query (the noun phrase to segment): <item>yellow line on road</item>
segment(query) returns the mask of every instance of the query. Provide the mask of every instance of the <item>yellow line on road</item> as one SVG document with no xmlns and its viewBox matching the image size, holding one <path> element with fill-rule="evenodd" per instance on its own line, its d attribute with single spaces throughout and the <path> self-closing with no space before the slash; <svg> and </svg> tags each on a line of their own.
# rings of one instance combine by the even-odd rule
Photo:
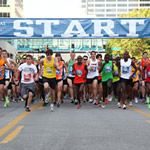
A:
<svg viewBox="0 0 150 150">
<path fill-rule="evenodd" d="M 18 127 L 7 136 L 4 140 L 0 142 L 0 144 L 5 144 L 13 140 L 21 131 L 24 127 L 25 126 L 20 126 Z"/>
<path fill-rule="evenodd" d="M 24 112 L 11 121 L 6 125 L 2 128 L 0 130 L 0 137 L 1 137 L 7 132 L 14 127 L 22 120 L 31 113 L 28 112 Z M 41 103 L 37 103 L 39 104 L 35 104 L 31 109 L 32 111 L 37 109 L 37 108 L 41 106 Z"/>
<path fill-rule="evenodd" d="M 146 113 L 140 109 L 133 107 L 129 109 L 134 110 L 132 111 L 136 112 L 143 116 L 147 118 L 150 118 L 150 113 Z"/>
</svg>

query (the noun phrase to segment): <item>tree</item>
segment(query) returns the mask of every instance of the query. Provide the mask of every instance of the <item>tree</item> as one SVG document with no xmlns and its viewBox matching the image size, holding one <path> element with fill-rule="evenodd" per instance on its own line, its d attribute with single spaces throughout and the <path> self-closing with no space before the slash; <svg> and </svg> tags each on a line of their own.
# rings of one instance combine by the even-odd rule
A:
<svg viewBox="0 0 150 150">
<path fill-rule="evenodd" d="M 119 47 L 122 49 L 119 51 L 112 51 L 113 56 L 114 55 L 118 55 L 118 54 L 120 55 L 126 51 L 126 50 L 129 51 L 130 55 L 133 56 L 137 57 L 137 58 L 141 57 L 141 54 L 145 51 L 146 51 L 150 50 L 150 39 L 112 39 L 108 41 L 108 45 L 107 46 L 110 50 L 113 47 Z M 138 9 L 140 10 L 134 9 L 136 10 L 133 10 L 127 14 L 123 14 L 119 16 L 122 18 L 146 18 L 150 17 L 150 10 L 148 9 Z"/>
</svg>

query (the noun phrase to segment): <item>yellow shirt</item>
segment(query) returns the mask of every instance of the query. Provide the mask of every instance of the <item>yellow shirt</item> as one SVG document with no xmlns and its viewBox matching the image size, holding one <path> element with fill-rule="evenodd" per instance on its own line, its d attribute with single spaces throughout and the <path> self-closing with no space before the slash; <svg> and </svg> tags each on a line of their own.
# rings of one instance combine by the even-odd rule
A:
<svg viewBox="0 0 150 150">
<path fill-rule="evenodd" d="M 43 77 L 50 78 L 56 78 L 56 68 L 54 66 L 54 57 L 52 57 L 52 58 L 49 62 L 46 57 L 43 62 L 43 68 L 44 66 L 43 71 Z"/>
<path fill-rule="evenodd" d="M 134 82 L 139 81 L 140 71 L 138 69 L 134 75 L 133 74 L 132 81 Z M 132 75 L 135 71 L 135 70 L 132 66 Z M 137 66 L 139 65 L 135 64 L 137 68 L 139 67 Z"/>
</svg>

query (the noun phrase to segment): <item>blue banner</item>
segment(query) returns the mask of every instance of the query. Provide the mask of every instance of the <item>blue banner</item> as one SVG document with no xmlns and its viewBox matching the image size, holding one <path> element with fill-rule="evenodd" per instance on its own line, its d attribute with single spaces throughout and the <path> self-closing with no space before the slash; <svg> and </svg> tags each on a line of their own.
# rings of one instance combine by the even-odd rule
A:
<svg viewBox="0 0 150 150">
<path fill-rule="evenodd" d="M 0 18 L 0 37 L 1 39 L 8 38 L 150 38 L 150 18 L 128 18 L 118 19 L 114 18 L 108 19 L 98 18 L 68 19 L 62 19 L 40 18 Z"/>
</svg>

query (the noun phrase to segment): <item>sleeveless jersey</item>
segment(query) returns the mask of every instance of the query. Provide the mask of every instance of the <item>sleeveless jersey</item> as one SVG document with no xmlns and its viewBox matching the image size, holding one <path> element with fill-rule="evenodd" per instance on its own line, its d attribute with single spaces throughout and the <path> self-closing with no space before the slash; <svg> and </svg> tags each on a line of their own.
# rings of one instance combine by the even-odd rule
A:
<svg viewBox="0 0 150 150">
<path fill-rule="evenodd" d="M 63 61 L 59 61 L 61 62 L 58 62 L 59 66 L 60 69 L 58 69 L 60 70 L 56 69 L 56 78 L 57 80 L 61 80 L 63 77 L 63 71 L 64 67 L 63 69 L 64 65 Z"/>
<path fill-rule="evenodd" d="M 52 57 L 51 61 L 48 61 L 46 57 L 44 60 L 43 67 L 43 77 L 50 78 L 56 78 L 56 68 L 54 66 L 54 58 Z"/>
<path fill-rule="evenodd" d="M 91 79 L 95 77 L 98 77 L 99 76 L 98 67 L 98 62 L 97 58 L 94 62 L 91 58 L 90 60 L 90 65 L 89 63 L 88 68 L 87 79 Z"/>
<path fill-rule="evenodd" d="M 2 69 L 3 66 L 4 68 L 5 62 L 3 58 L 0 58 L 0 80 L 4 79 L 5 69 Z"/>
<path fill-rule="evenodd" d="M 76 63 L 75 62 L 74 67 L 73 69 L 75 70 L 73 70 L 75 74 L 74 83 L 76 84 L 85 83 L 86 79 L 86 72 L 85 65 L 83 64 L 79 65 Z"/>
</svg>

